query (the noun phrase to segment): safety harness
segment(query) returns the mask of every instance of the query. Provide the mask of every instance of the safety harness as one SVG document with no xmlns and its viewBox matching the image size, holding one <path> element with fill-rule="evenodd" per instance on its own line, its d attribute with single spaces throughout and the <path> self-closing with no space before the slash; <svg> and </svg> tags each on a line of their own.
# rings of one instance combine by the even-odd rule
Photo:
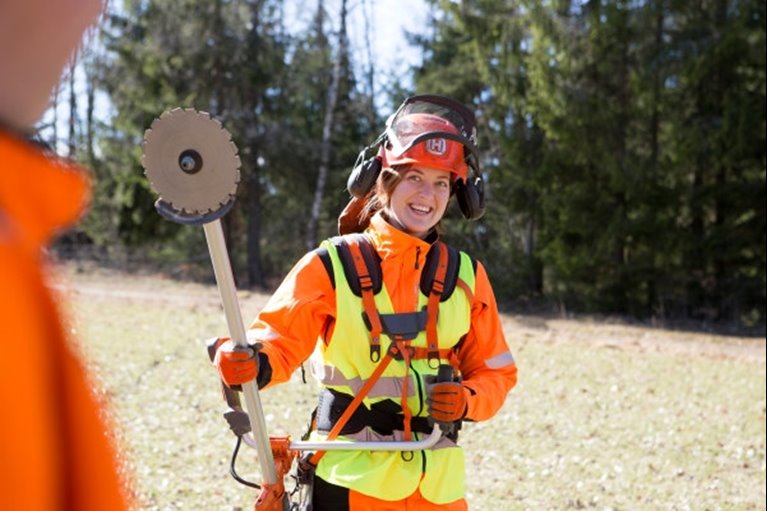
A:
<svg viewBox="0 0 767 511">
<path fill-rule="evenodd" d="M 340 257 L 346 280 L 353 293 L 362 299 L 363 309 L 362 317 L 369 332 L 370 360 L 378 363 L 374 371 L 354 397 L 328 390 L 322 396 L 316 420 L 318 429 L 324 430 L 331 425 L 326 440 L 332 440 L 349 429 L 358 430 L 367 425 L 381 432 L 402 429 L 405 440 L 411 441 L 414 421 L 417 431 L 430 431 L 422 417 L 413 418 L 407 402 L 410 364 L 412 360 L 427 359 L 429 366 L 436 370 L 443 359 L 456 366 L 455 349 L 440 349 L 437 334 L 437 322 L 440 302 L 449 299 L 456 287 L 460 287 L 472 301 L 472 292 L 469 286 L 458 277 L 460 256 L 458 251 L 439 241 L 433 244 L 427 255 L 420 283 L 421 292 L 429 298 L 424 310 L 406 313 L 381 314 L 376 307 L 374 298 L 383 288 L 383 279 L 379 256 L 366 234 L 352 234 L 329 239 Z M 393 359 L 403 360 L 405 365 L 401 402 L 401 418 L 390 410 L 359 408 L 364 399 Z M 335 288 L 335 277 L 331 258 L 326 247 L 321 247 L 317 252 Z M 409 344 L 422 331 L 426 331 L 427 347 L 414 347 Z M 307 461 L 316 468 L 325 451 L 317 451 Z M 392 341 L 381 357 L 381 334 L 386 334 Z M 382 420 L 387 415 L 389 420 Z"/>
</svg>

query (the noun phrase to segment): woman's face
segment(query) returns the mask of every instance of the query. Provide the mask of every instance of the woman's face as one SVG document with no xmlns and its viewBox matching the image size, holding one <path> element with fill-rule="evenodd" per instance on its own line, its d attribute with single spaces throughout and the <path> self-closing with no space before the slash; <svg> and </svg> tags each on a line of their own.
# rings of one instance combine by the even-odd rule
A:
<svg viewBox="0 0 767 511">
<path fill-rule="evenodd" d="M 423 239 L 440 220 L 445 212 L 450 196 L 450 186 L 451 172 L 415 165 L 409 169 L 405 170 L 401 180 L 390 196 L 389 202 L 386 208 L 390 222 L 398 228 L 412 235 Z"/>
</svg>

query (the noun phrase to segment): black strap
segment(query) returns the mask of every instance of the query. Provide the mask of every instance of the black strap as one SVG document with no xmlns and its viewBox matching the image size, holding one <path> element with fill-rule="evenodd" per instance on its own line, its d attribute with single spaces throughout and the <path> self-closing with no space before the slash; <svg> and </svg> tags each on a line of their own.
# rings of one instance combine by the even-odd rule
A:
<svg viewBox="0 0 767 511">
<path fill-rule="evenodd" d="M 365 234 L 357 233 L 347 235 L 334 237 L 329 240 L 336 248 L 340 258 L 348 284 L 355 295 L 361 297 L 362 295 L 359 279 L 347 241 L 353 239 L 357 241 L 368 273 L 372 282 L 373 294 L 377 294 L 381 291 L 383 283 L 383 278 L 381 270 L 380 259 L 377 252 L 373 247 L 371 242 Z"/>
<path fill-rule="evenodd" d="M 345 435 L 357 433 L 368 426 L 380 435 L 391 435 L 396 431 L 404 431 L 404 416 L 401 412 L 400 405 L 391 400 L 385 400 L 374 404 L 368 409 L 364 404 L 360 405 L 343 428 L 340 434 Z M 330 431 L 354 398 L 346 394 L 330 389 L 325 389 L 320 393 L 316 416 L 317 431 L 324 433 Z M 412 417 L 411 422 L 411 429 L 415 432 L 427 434 L 433 432 L 433 424 L 428 417 Z M 457 442 L 459 425 L 453 434 L 447 436 Z"/>
<path fill-rule="evenodd" d="M 337 249 L 347 281 L 353 293 L 357 296 L 362 296 L 358 276 L 346 241 L 352 237 L 356 240 L 360 247 L 366 267 L 372 281 L 374 294 L 378 294 L 382 290 L 383 280 L 380 257 L 367 236 L 363 232 L 334 237 L 329 240 Z M 443 302 L 450 298 L 455 289 L 460 270 L 461 256 L 458 250 L 444 243 L 448 250 L 448 264 L 443 291 L 439 301 Z M 436 243 L 431 246 L 427 254 L 420 282 L 421 293 L 428 296 L 431 292 L 438 263 L 438 251 L 434 249 Z M 335 288 L 335 277 L 332 263 L 327 248 L 322 247 L 316 250 L 324 266 L 334 288 Z M 473 270 L 476 274 L 477 261 L 472 257 Z"/>
<path fill-rule="evenodd" d="M 327 247 L 322 246 L 314 250 L 316 254 L 317 254 L 321 261 L 331 282 L 333 289 L 335 289 L 335 277 L 332 262 Z"/>
<path fill-rule="evenodd" d="M 393 338 L 397 338 L 405 340 L 411 340 L 416 338 L 418 333 L 425 330 L 427 319 L 427 313 L 425 308 L 418 312 L 383 314 L 379 313 L 379 317 L 383 328 L 383 332 Z M 371 325 L 366 312 L 362 312 L 362 316 L 368 330 L 371 330 Z"/>
<path fill-rule="evenodd" d="M 460 263 L 461 259 L 459 251 L 449 245 L 443 244 L 448 250 L 448 261 L 443 290 L 440 298 L 440 302 L 444 302 L 451 296 L 455 289 L 460 269 Z M 430 247 L 430 249 L 427 254 L 420 282 L 420 290 L 424 295 L 429 296 L 434 285 L 435 276 L 439 262 L 439 252 L 436 248 L 437 242 Z"/>
</svg>

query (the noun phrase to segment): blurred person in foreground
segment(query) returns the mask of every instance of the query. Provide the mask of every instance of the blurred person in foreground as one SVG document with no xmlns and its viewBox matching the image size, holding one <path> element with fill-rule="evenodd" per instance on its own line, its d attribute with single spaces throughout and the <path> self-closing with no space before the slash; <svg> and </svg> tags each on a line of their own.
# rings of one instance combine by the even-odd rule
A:
<svg viewBox="0 0 767 511">
<path fill-rule="evenodd" d="M 330 239 L 298 261 L 251 326 L 248 339 L 260 344 L 255 349 L 235 347 L 232 342 L 219 339 L 215 362 L 223 381 L 230 387 L 256 379 L 260 388 L 287 381 L 295 369 L 319 346 L 320 356 L 313 368 L 323 387 L 313 422 L 312 440 L 334 439 L 362 442 L 422 440 L 432 431 L 435 423 L 445 425 L 445 434 L 434 446 L 422 451 L 325 451 L 307 459 L 314 470 L 313 511 L 463 511 L 468 509 L 464 487 L 464 455 L 458 439 L 461 421 L 485 421 L 497 413 L 517 379 L 517 368 L 506 342 L 492 288 L 482 263 L 440 241 L 438 228 L 452 196 L 456 198 L 465 219 L 476 219 L 484 212 L 484 198 L 476 148 L 476 128 L 473 112 L 454 100 L 438 96 L 412 96 L 389 118 L 385 132 L 361 154 L 348 183 L 353 198 L 339 220 L 340 237 Z M 373 158 L 365 158 L 368 149 L 379 149 Z"/>
<path fill-rule="evenodd" d="M 83 212 L 88 194 L 88 181 L 83 171 L 27 142 L 34 125 L 48 105 L 50 94 L 71 54 L 80 42 L 85 29 L 94 22 L 102 7 L 101 0 L 1 0 L 0 5 L 0 181 L 0 324 L 3 330 L 3 353 L 0 357 L 0 404 L 3 416 L 0 422 L 0 509 L 11 511 L 87 510 L 116 511 L 127 509 L 127 500 L 118 472 L 115 453 L 101 408 L 74 349 L 67 340 L 54 298 L 44 281 L 48 270 L 43 250 L 61 230 L 72 225 Z"/>
</svg>

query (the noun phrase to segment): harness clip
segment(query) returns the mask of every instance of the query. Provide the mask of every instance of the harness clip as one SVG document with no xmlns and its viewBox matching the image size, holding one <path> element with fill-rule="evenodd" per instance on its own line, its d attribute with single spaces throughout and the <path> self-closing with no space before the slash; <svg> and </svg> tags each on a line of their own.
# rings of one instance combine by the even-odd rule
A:
<svg viewBox="0 0 767 511">
<path fill-rule="evenodd" d="M 379 362 L 381 357 L 379 340 L 376 336 L 372 341 L 370 345 L 370 360 L 373 362 Z"/>
<path fill-rule="evenodd" d="M 404 359 L 403 349 L 392 342 L 391 352 L 394 359 L 399 361 Z M 408 358 L 412 360 L 416 358 L 416 349 L 409 344 L 405 344 L 404 348 L 408 353 L 409 357 Z"/>
<path fill-rule="evenodd" d="M 441 361 L 440 360 L 440 355 L 438 349 L 429 349 L 427 356 L 427 362 L 428 366 L 432 369 L 437 369 L 440 365 Z"/>
</svg>

